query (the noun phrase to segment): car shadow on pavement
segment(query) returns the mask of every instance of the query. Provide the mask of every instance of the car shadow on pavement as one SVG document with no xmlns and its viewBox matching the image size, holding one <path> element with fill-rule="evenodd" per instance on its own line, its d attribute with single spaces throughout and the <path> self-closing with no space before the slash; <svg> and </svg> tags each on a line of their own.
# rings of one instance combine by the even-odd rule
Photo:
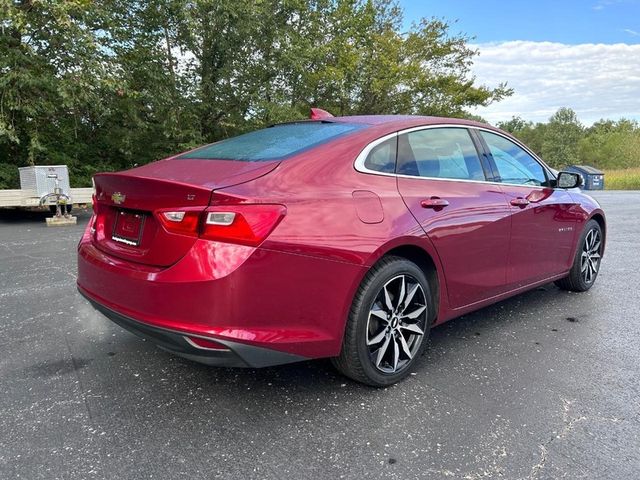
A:
<svg viewBox="0 0 640 480">
<path fill-rule="evenodd" d="M 562 303 L 566 294 L 553 285 L 549 284 L 437 326 L 432 329 L 427 352 L 412 370 L 413 375 L 428 383 L 432 373 L 445 371 L 454 359 L 459 360 L 459 351 L 466 348 L 469 341 L 477 341 L 479 337 L 491 342 L 499 342 L 508 329 L 524 322 L 537 322 L 536 314 L 543 306 L 553 302 Z M 275 385 L 284 386 L 291 392 L 296 391 L 316 394 L 333 388 L 361 388 L 373 391 L 382 391 L 386 390 L 361 385 L 339 374 L 332 366 L 328 359 L 315 360 L 259 369 L 225 368 L 211 367 L 177 357 L 158 349 L 156 353 L 164 357 L 159 362 L 171 362 L 181 373 L 181 378 L 187 382 L 192 381 L 201 388 L 219 391 L 222 386 L 226 388 L 232 385 L 239 389 L 247 389 L 268 390 Z M 401 384 L 387 388 L 397 388 Z M 131 341 L 138 341 L 133 336 Z M 411 381 L 411 376 L 404 382 Z"/>
<path fill-rule="evenodd" d="M 505 354 L 505 341 L 522 352 L 530 346 L 532 354 L 539 335 L 549 334 L 549 322 L 567 322 L 564 318 L 549 320 L 538 315 L 543 306 L 567 304 L 567 294 L 551 284 L 453 320 L 432 330 L 428 351 L 404 381 L 386 388 L 375 388 L 362 385 L 343 376 L 334 370 L 329 360 L 316 360 L 260 369 L 221 368 L 211 367 L 180 358 L 123 331 L 112 330 L 96 350 L 78 353 L 78 358 L 88 360 L 77 373 L 94 395 L 87 406 L 96 420 L 105 415 L 119 418 L 118 422 L 146 422 L 150 411 L 154 411 L 153 421 L 190 424 L 198 416 L 204 416 L 208 428 L 217 428 L 214 421 L 238 421 L 250 432 L 279 429 L 283 417 L 295 422 L 320 421 L 327 415 L 332 418 L 367 407 L 378 409 L 401 398 L 420 398 L 424 403 L 421 408 L 436 409 L 443 397 L 458 398 L 446 387 L 460 380 L 460 369 L 477 372 L 479 355 L 484 365 L 503 365 L 510 368 L 513 357 Z M 501 381 L 497 376 L 491 381 L 499 383 L 487 388 L 498 388 Z M 519 338 L 512 339 L 513 332 L 518 332 Z"/>
<path fill-rule="evenodd" d="M 14 208 L 0 208 L 0 223 L 13 224 L 19 225 L 22 224 L 40 224 L 45 226 L 45 219 L 52 216 L 51 212 L 47 210 L 33 210 Z M 71 212 L 73 216 L 77 216 L 79 222 L 88 220 L 91 215 L 91 209 L 83 208 L 74 208 Z"/>
</svg>

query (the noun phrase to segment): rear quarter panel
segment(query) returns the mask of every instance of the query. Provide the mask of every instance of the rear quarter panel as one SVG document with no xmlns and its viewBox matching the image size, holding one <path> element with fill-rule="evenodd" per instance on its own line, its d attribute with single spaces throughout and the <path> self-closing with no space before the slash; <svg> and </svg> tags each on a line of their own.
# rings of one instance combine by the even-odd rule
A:
<svg viewBox="0 0 640 480">
<path fill-rule="evenodd" d="M 318 148 L 299 157 L 283 161 L 273 173 L 244 184 L 219 190 L 219 192 L 244 198 L 248 202 L 275 203 L 286 205 L 287 215 L 260 248 L 279 250 L 368 266 L 372 265 L 377 259 L 375 254 L 381 246 L 393 238 L 413 235 L 419 231 L 419 227 L 399 196 L 395 177 L 362 174 L 353 167 L 354 160 L 367 143 L 379 136 L 372 127 L 373 132 L 339 140 L 323 148 Z M 358 209 L 362 201 L 374 206 L 376 198 L 381 206 L 380 214 L 366 218 Z M 379 135 L 383 135 L 388 130 L 382 130 Z"/>
<path fill-rule="evenodd" d="M 356 171 L 353 165 L 355 158 L 370 141 L 385 134 L 388 130 L 379 131 L 374 128 L 372 132 L 349 141 L 334 142 L 330 148 L 317 149 L 307 153 L 303 158 L 285 160 L 270 174 L 247 183 L 220 190 L 221 193 L 244 198 L 248 202 L 276 203 L 286 205 L 287 213 L 285 217 L 259 249 L 283 252 L 294 255 L 324 259 L 327 268 L 303 273 L 314 280 L 316 286 L 312 292 L 304 282 L 286 282 L 286 289 L 309 302 L 315 297 L 331 298 L 330 291 L 334 300 L 325 306 L 324 318 L 317 320 L 331 325 L 332 336 L 341 339 L 354 295 L 366 272 L 380 257 L 396 246 L 411 244 L 430 249 L 430 254 L 437 257 L 425 237 L 421 241 L 422 230 L 405 205 L 397 190 L 396 177 L 364 174 Z M 344 269 L 339 266 L 346 263 L 360 267 L 346 283 L 350 287 L 336 292 L 336 275 L 343 275 Z M 364 197 L 367 204 L 375 207 L 378 198 L 381 208 L 380 215 L 365 215 L 357 210 Z M 274 272 L 274 281 L 285 281 Z M 343 286 L 346 279 L 340 279 Z"/>
</svg>

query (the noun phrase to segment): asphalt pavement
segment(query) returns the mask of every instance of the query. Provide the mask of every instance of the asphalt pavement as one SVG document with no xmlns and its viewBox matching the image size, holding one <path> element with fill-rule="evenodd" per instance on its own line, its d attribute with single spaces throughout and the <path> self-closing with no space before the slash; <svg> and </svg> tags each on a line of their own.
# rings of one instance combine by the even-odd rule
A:
<svg viewBox="0 0 640 480">
<path fill-rule="evenodd" d="M 0 479 L 112 479 L 175 478 L 286 479 L 381 478 L 486 479 L 636 479 L 640 473 L 640 192 L 598 192 L 595 196 L 607 211 L 609 226 L 607 249 L 597 283 L 587 294 L 565 293 L 551 284 L 452 321 L 433 330 L 430 349 L 406 381 L 386 389 L 371 389 L 343 378 L 324 360 L 258 370 L 213 369 L 177 358 L 133 336 L 95 312 L 76 291 L 76 245 L 89 216 L 80 212 L 77 227 L 46 228 L 43 214 L 0 212 Z"/>
</svg>

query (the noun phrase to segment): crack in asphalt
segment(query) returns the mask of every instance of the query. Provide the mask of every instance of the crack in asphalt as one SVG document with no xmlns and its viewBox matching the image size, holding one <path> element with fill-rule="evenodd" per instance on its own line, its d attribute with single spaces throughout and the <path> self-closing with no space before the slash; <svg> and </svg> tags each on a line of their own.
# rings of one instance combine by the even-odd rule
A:
<svg viewBox="0 0 640 480">
<path fill-rule="evenodd" d="M 540 473 L 545 467 L 548 457 L 549 448 L 554 441 L 565 439 L 574 428 L 576 424 L 587 419 L 587 417 L 583 415 L 576 417 L 570 417 L 570 411 L 574 401 L 561 398 L 563 406 L 563 417 L 562 415 L 563 426 L 559 433 L 558 433 L 545 442 L 539 445 L 540 453 L 540 460 L 532 468 L 528 478 L 529 480 L 533 480 L 537 479 Z"/>
</svg>

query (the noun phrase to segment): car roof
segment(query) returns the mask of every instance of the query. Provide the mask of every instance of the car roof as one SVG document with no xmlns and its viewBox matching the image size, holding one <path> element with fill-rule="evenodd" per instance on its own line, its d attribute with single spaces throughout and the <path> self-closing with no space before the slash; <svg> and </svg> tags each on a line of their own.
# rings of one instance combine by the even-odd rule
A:
<svg viewBox="0 0 640 480">
<path fill-rule="evenodd" d="M 448 124 L 454 124 L 484 127 L 495 128 L 487 124 L 471 120 L 457 118 L 430 116 L 408 115 L 355 115 L 351 116 L 342 116 L 322 119 L 322 121 L 353 123 L 364 124 L 374 126 L 382 125 L 391 126 L 399 126 L 403 128 L 409 128 L 413 126 Z"/>
</svg>

